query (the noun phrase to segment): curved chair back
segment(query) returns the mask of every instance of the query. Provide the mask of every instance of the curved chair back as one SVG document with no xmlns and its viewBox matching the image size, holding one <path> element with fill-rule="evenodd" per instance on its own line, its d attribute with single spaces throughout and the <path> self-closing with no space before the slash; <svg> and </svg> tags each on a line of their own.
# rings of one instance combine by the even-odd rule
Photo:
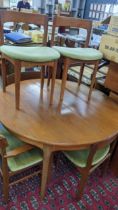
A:
<svg viewBox="0 0 118 210">
<path fill-rule="evenodd" d="M 78 28 L 82 28 L 87 30 L 87 36 L 85 42 L 84 47 L 87 47 L 88 46 L 91 34 L 92 25 L 92 21 L 89 20 L 76 18 L 72 17 L 56 16 L 55 18 L 54 16 L 53 25 L 52 31 L 51 46 L 55 45 L 54 44 L 55 29 L 56 27 L 60 27 L 71 28 L 69 27 Z"/>
<path fill-rule="evenodd" d="M 105 146 L 110 145 L 112 146 L 110 146 L 110 150 L 109 152 L 105 158 L 106 159 L 111 156 L 112 153 L 115 147 L 117 141 L 114 140 L 117 140 L 118 134 L 117 132 L 116 134 L 112 134 L 114 135 L 108 137 L 108 138 L 97 143 L 93 144 L 90 146 L 90 150 L 89 155 L 87 161 L 87 167 L 91 168 L 90 167 L 92 164 L 93 158 L 95 154 L 98 150 L 103 149 Z M 102 162 L 104 161 L 103 159 Z"/>
<path fill-rule="evenodd" d="M 0 14 L 0 38 L 1 36 L 0 41 L 0 45 L 3 45 L 4 44 L 4 40 L 3 25 L 5 22 L 12 22 L 17 23 L 21 22 L 29 24 L 35 24 L 39 26 L 44 26 L 44 32 L 43 43 L 41 44 L 46 45 L 47 43 L 47 39 L 48 23 L 48 17 L 45 15 L 38 14 L 33 13 L 29 13 L 14 11 L 1 11 Z"/>
</svg>

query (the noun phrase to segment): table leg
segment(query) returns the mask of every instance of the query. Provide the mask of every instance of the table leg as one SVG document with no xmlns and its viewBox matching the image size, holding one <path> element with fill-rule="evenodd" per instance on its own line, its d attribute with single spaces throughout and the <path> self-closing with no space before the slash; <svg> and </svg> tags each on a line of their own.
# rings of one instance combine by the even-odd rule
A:
<svg viewBox="0 0 118 210">
<path fill-rule="evenodd" d="M 48 146 L 45 146 L 43 150 L 44 153 L 43 158 L 43 166 L 42 173 L 41 188 L 41 198 L 44 199 L 46 188 L 46 186 L 49 180 L 51 172 L 51 167 L 53 160 L 53 154 L 52 147 Z"/>
</svg>

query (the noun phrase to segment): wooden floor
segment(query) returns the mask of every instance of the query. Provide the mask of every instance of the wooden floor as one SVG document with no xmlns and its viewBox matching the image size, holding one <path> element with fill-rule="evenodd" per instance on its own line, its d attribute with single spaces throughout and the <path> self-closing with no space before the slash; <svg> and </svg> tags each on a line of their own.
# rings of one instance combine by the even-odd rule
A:
<svg viewBox="0 0 118 210">
<path fill-rule="evenodd" d="M 104 139 L 109 136 L 118 131 L 118 97 L 115 95 L 111 95 L 109 98 L 102 93 L 97 90 L 93 91 L 92 98 L 89 104 L 87 101 L 88 87 L 82 85 L 77 96 L 76 89 L 77 84 L 73 82 L 67 82 L 67 88 L 65 94 L 63 105 L 60 114 L 57 110 L 59 98 L 60 90 L 60 81 L 58 80 L 56 81 L 54 97 L 54 104 L 49 108 L 49 95 L 50 91 L 46 89 L 47 87 L 45 82 L 44 92 L 40 93 L 40 80 L 30 80 L 21 82 L 21 98 L 20 109 L 19 111 L 15 109 L 14 88 L 14 84 L 8 86 L 6 94 L 0 91 L 0 118 L 1 122 L 5 124 L 6 127 L 14 133 L 18 134 L 23 140 L 30 142 L 29 140 L 33 141 L 33 145 L 38 145 L 44 143 L 44 142 L 51 145 L 67 146 L 75 145 L 79 145 L 96 142 L 100 140 Z"/>
</svg>

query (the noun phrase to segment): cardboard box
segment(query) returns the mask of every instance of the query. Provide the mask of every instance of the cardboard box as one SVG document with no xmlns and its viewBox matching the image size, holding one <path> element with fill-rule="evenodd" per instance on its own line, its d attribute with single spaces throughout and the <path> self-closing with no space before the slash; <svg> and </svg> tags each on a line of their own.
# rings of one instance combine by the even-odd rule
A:
<svg viewBox="0 0 118 210">
<path fill-rule="evenodd" d="M 111 16 L 110 23 L 108 29 L 108 34 L 116 36 L 118 36 L 118 16 Z"/>
<path fill-rule="evenodd" d="M 118 37 L 116 37 L 111 35 L 105 34 L 107 35 L 103 35 L 100 43 L 100 47 L 99 48 L 102 53 L 103 53 L 103 57 L 111 61 L 113 61 L 117 63 L 118 63 Z"/>
</svg>

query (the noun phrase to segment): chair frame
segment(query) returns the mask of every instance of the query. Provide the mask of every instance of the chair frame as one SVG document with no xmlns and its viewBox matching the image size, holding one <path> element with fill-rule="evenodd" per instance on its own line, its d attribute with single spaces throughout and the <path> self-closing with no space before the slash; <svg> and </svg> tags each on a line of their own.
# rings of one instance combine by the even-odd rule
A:
<svg viewBox="0 0 118 210">
<path fill-rule="evenodd" d="M 13 182 L 9 183 L 9 178 L 14 175 L 24 171 L 27 169 L 30 169 L 32 166 L 24 168 L 24 169 L 16 171 L 16 172 L 9 171 L 8 168 L 7 159 L 13 157 L 14 157 L 30 150 L 34 148 L 34 146 L 27 144 L 26 144 L 22 146 L 20 146 L 20 147 L 8 152 L 6 152 L 6 148 L 8 145 L 8 143 L 6 139 L 3 135 L 0 135 L 0 147 L 1 151 L 0 153 L 2 160 L 2 169 L 1 167 L 0 172 L 3 178 L 3 192 L 5 201 L 8 202 L 9 190 L 9 186 L 13 186 L 12 185 L 22 181 L 35 175 L 41 173 L 41 170 L 34 171 L 34 172 L 26 176 L 19 179 L 20 180 L 12 181 Z M 32 165 L 35 166 L 39 164 L 37 164 Z"/>
<path fill-rule="evenodd" d="M 12 59 L 7 56 L 3 53 L 2 54 L 2 68 L 3 86 L 3 91 L 6 92 L 7 79 L 6 66 L 6 61 L 8 61 L 13 64 L 14 68 L 15 86 L 15 93 L 16 109 L 19 109 L 20 101 L 20 89 L 21 71 L 21 67 L 29 67 L 40 66 L 42 67 L 41 74 L 41 90 L 43 89 L 44 83 L 45 66 L 49 66 L 52 74 L 51 92 L 50 97 L 50 106 L 53 102 L 53 97 L 55 81 L 57 66 L 57 61 L 43 62 L 29 62 Z M 21 12 L 11 11 L 2 11 L 0 14 L 0 27 L 1 37 L 0 44 L 3 45 L 4 43 L 3 27 L 3 23 L 8 22 L 16 22 L 14 23 L 21 22 L 30 23 L 38 25 L 43 25 L 44 27 L 44 34 L 43 45 L 46 46 L 47 42 L 48 23 L 48 18 L 46 15 L 34 14 Z"/>
<path fill-rule="evenodd" d="M 86 167 L 82 168 L 78 166 L 76 166 L 77 168 L 80 172 L 82 176 L 82 177 L 79 184 L 79 191 L 77 193 L 77 198 L 79 201 L 82 197 L 85 185 L 87 181 L 88 177 L 89 173 L 90 174 L 99 166 L 105 161 L 107 160 L 107 162 L 104 168 L 103 174 L 104 174 L 108 166 L 110 158 L 111 158 L 113 152 L 117 142 L 118 138 L 118 133 L 114 134 L 106 139 L 97 143 L 89 145 L 89 146 L 84 148 L 84 147 L 81 149 L 90 149 L 89 155 L 88 156 L 87 163 Z M 108 145 L 110 145 L 110 150 L 106 156 L 97 164 L 96 163 L 93 167 L 92 165 L 92 162 L 95 154 L 97 151 L 98 150 L 103 148 Z"/>
<path fill-rule="evenodd" d="M 91 60 L 93 61 L 83 60 L 85 61 L 70 58 L 62 56 L 63 64 L 64 62 L 64 67 L 62 75 L 62 79 L 61 90 L 60 97 L 59 106 L 61 106 L 63 101 L 64 95 L 64 90 L 66 85 L 67 75 L 67 74 L 69 67 L 74 66 L 78 66 L 76 65 L 81 64 L 80 71 L 80 77 L 78 81 L 78 90 L 81 83 L 84 69 L 85 63 L 88 64 L 93 64 L 94 66 L 91 82 L 88 98 L 88 102 L 89 101 L 91 97 L 92 91 L 94 87 L 96 75 L 98 68 L 98 67 L 100 60 Z M 54 46 L 54 42 L 55 28 L 63 26 L 68 28 L 69 27 L 73 27 L 86 29 L 87 31 L 87 37 L 84 45 L 83 46 L 84 48 L 88 47 L 90 38 L 91 36 L 92 22 L 89 20 L 81 19 L 70 17 L 60 17 L 58 16 L 54 18 L 52 33 L 51 46 Z M 49 85 L 49 82 L 48 83 Z"/>
</svg>

